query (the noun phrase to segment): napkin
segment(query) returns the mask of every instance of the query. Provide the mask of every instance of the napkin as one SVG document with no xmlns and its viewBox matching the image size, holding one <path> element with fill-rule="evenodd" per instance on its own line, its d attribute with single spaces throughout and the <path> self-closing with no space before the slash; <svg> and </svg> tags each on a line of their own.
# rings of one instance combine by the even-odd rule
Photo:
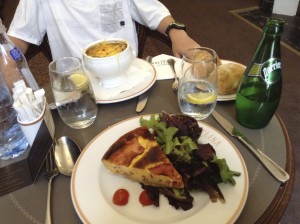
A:
<svg viewBox="0 0 300 224">
<path fill-rule="evenodd" d="M 117 87 L 111 88 L 103 88 L 101 85 L 101 80 L 90 74 L 89 76 L 94 92 L 95 96 L 97 100 L 108 100 L 112 99 L 121 93 L 129 90 L 140 84 L 142 82 L 149 76 L 151 76 L 151 72 L 137 67 L 132 65 L 129 68 L 126 72 L 127 79 L 126 80 L 123 84 Z"/>
<path fill-rule="evenodd" d="M 182 76 L 181 75 L 180 69 L 181 59 L 176 57 L 164 54 L 160 54 L 152 58 L 152 63 L 156 70 L 157 74 L 157 80 L 174 79 L 174 75 L 172 70 L 170 66 L 167 62 L 167 61 L 169 58 L 173 58 L 175 61 L 175 70 L 178 77 Z"/>
</svg>

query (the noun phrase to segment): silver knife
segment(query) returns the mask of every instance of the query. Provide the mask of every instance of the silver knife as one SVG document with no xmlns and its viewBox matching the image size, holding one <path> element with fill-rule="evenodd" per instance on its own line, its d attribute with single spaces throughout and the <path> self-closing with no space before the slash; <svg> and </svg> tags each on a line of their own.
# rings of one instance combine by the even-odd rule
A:
<svg viewBox="0 0 300 224">
<path fill-rule="evenodd" d="M 145 92 L 138 97 L 137 105 L 136 108 L 136 112 L 138 113 L 142 111 L 145 107 L 148 99 L 148 91 Z M 146 58 L 146 62 L 147 60 L 150 64 L 152 62 L 152 58 L 151 56 L 147 56 Z"/>
<path fill-rule="evenodd" d="M 243 143 L 256 157 L 272 175 L 279 181 L 283 183 L 289 180 L 289 174 L 288 174 L 278 165 L 268 157 L 252 143 L 245 137 L 243 133 L 242 133 L 228 121 L 221 115 L 217 112 L 213 110 L 212 115 L 216 120 L 231 136 L 235 137 Z"/>
</svg>

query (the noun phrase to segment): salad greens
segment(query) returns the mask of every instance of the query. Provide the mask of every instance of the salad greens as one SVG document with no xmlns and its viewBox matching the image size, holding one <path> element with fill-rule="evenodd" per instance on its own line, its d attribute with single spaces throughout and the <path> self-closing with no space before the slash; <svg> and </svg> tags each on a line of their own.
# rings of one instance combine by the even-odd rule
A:
<svg viewBox="0 0 300 224">
<path fill-rule="evenodd" d="M 149 195 L 155 203 L 154 203 L 157 207 L 159 204 L 158 198 L 159 192 L 165 195 L 168 199 L 170 204 L 176 208 L 181 208 L 185 210 L 192 208 L 193 199 L 189 192 L 189 191 L 202 189 L 210 195 L 211 201 L 216 202 L 218 199 L 222 202 L 226 202 L 217 184 L 222 182 L 231 184 L 234 186 L 236 183 L 233 177 L 241 175 L 240 173 L 229 169 L 225 159 L 218 158 L 213 147 L 209 144 L 203 144 L 197 143 L 202 131 L 202 129 L 195 119 L 185 115 L 167 114 L 165 111 L 157 115 L 151 115 L 149 120 L 142 118 L 140 120 L 141 126 L 146 126 L 153 134 L 156 140 L 172 163 L 177 170 L 182 176 L 185 187 L 184 189 L 180 189 L 160 188 L 142 185 L 150 193 Z"/>
<path fill-rule="evenodd" d="M 233 185 L 237 184 L 236 183 L 233 177 L 234 176 L 239 176 L 240 174 L 240 173 L 235 171 L 231 171 L 228 166 L 225 159 L 219 159 L 215 156 L 213 160 L 210 162 L 215 163 L 218 165 L 220 171 L 220 175 L 222 180 L 222 182 L 226 183 L 229 182 Z"/>
<path fill-rule="evenodd" d="M 167 127 L 167 123 L 162 121 L 160 121 L 154 116 L 156 115 L 151 115 L 150 120 L 146 120 L 142 118 L 141 118 L 140 122 L 141 126 L 145 126 L 152 130 L 155 134 L 156 141 L 157 141 L 164 151 L 165 154 L 168 155 L 173 154 L 177 156 L 179 160 L 184 160 L 182 161 L 190 162 L 191 158 L 191 152 L 195 149 L 197 149 L 197 145 L 195 143 L 190 137 L 186 136 L 176 137 L 175 135 L 178 131 L 179 129 L 173 126 Z"/>
</svg>

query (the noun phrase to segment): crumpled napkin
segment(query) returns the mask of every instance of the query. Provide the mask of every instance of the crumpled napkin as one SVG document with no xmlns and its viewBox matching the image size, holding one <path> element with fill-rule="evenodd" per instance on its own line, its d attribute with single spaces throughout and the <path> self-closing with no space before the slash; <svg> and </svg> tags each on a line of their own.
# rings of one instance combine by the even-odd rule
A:
<svg viewBox="0 0 300 224">
<path fill-rule="evenodd" d="M 167 62 L 167 61 L 169 58 L 173 58 L 176 62 L 175 63 L 175 70 L 178 77 L 181 77 L 181 73 L 180 69 L 181 59 L 176 57 L 164 54 L 160 54 L 152 58 L 152 63 L 156 70 L 157 74 L 157 80 L 174 79 L 174 75 L 172 70 L 170 66 Z"/>
<path fill-rule="evenodd" d="M 127 78 L 127 80 L 121 85 L 117 87 L 111 88 L 103 88 L 101 85 L 100 79 L 99 79 L 94 76 L 90 74 L 89 75 L 89 76 L 96 100 L 109 100 L 115 97 L 121 93 L 122 92 L 127 91 L 138 85 L 143 81 L 149 76 L 152 74 L 148 71 L 144 70 L 135 66 L 130 66 L 126 72 Z"/>
</svg>

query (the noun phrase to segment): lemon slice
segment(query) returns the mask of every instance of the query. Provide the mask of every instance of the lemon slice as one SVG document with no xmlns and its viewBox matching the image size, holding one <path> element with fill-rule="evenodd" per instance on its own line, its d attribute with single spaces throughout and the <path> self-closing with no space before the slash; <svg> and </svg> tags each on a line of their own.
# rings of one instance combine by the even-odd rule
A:
<svg viewBox="0 0 300 224">
<path fill-rule="evenodd" d="M 196 104 L 205 104 L 214 103 L 212 102 L 216 101 L 217 97 L 216 93 L 212 92 L 199 92 L 197 93 L 190 93 L 186 95 L 187 100 L 189 103 Z"/>
<path fill-rule="evenodd" d="M 86 76 L 82 74 L 76 73 L 77 74 L 72 74 L 69 78 L 75 85 L 78 90 L 83 90 L 87 88 L 88 88 L 88 80 Z"/>
</svg>

